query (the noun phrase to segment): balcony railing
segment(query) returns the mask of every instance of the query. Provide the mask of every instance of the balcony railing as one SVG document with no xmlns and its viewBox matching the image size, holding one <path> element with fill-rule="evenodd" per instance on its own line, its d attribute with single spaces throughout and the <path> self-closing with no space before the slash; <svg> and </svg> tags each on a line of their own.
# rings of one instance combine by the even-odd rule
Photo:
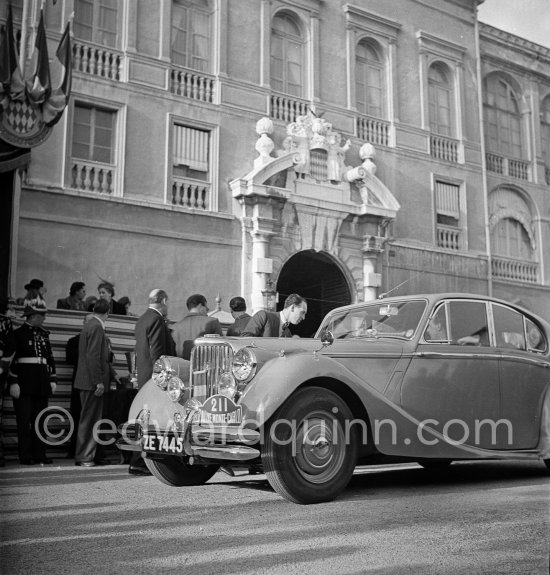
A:
<svg viewBox="0 0 550 575">
<path fill-rule="evenodd" d="M 200 181 L 187 178 L 173 177 L 172 180 L 170 204 L 178 206 L 208 211 L 211 205 L 210 194 L 211 186 L 209 182 Z"/>
<path fill-rule="evenodd" d="M 390 127 L 389 123 L 381 120 L 359 116 L 356 119 L 356 133 L 358 138 L 363 141 L 376 145 L 389 146 L 389 135 Z"/>
<path fill-rule="evenodd" d="M 115 188 L 115 184 L 116 166 L 112 165 L 74 159 L 72 160 L 71 181 L 71 188 L 84 191 L 102 194 L 112 195 Z"/>
<path fill-rule="evenodd" d="M 503 156 L 492 153 L 487 153 L 486 158 L 487 170 L 496 173 L 508 176 L 527 181 L 529 180 L 529 162 L 521 160 L 508 158 Z"/>
<path fill-rule="evenodd" d="M 522 260 L 518 260 L 497 256 L 493 256 L 492 261 L 492 273 L 493 277 L 501 279 L 512 280 L 531 283 L 538 283 L 538 263 L 534 262 L 529 262 Z"/>
<path fill-rule="evenodd" d="M 87 44 L 75 40 L 72 47 L 73 55 L 73 69 L 84 73 L 106 78 L 113 80 L 120 80 L 122 75 L 122 67 L 123 57 L 122 53 L 104 47 Z"/>
<path fill-rule="evenodd" d="M 215 77 L 187 69 L 177 68 L 170 68 L 170 92 L 186 98 L 212 103 L 214 98 L 215 82 Z"/>
<path fill-rule="evenodd" d="M 289 96 L 272 94 L 270 100 L 270 117 L 277 120 L 281 120 L 287 123 L 295 121 L 298 116 L 305 115 L 307 114 L 309 103 Z"/>
<path fill-rule="evenodd" d="M 454 227 L 449 226 L 437 225 L 437 243 L 438 247 L 446 249 L 455 250 L 460 250 L 462 247 L 462 234 L 461 230 Z"/>
<path fill-rule="evenodd" d="M 459 141 L 444 137 L 435 135 L 430 135 L 430 153 L 432 157 L 449 162 L 458 163 L 458 142 Z"/>
</svg>

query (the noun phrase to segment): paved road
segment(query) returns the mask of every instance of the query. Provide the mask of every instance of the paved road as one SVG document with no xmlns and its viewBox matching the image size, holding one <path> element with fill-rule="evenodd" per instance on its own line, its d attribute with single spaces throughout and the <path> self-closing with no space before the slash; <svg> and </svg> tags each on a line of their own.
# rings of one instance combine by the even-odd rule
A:
<svg viewBox="0 0 550 575">
<path fill-rule="evenodd" d="M 272 491 L 263 475 L 231 478 L 220 472 L 205 486 L 192 488 L 171 488 L 150 477 L 129 476 L 123 465 L 81 470 L 64 461 L 60 465 L 25 468 L 13 464 L 0 471 L 0 504 L 2 511 L 0 542 L 1 574 L 72 574 L 89 573 L 162 574 L 349 574 L 509 574 L 548 574 L 550 526 L 550 483 L 542 464 L 521 462 L 461 463 L 438 475 L 414 465 L 358 470 L 344 494 L 335 502 L 311 506 L 298 506 L 285 501 Z"/>
</svg>

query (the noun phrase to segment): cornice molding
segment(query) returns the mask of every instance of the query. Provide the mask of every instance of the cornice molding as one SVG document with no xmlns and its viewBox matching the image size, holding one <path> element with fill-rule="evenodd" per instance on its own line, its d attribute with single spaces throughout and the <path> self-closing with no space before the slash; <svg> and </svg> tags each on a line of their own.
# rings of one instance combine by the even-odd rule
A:
<svg viewBox="0 0 550 575">
<path fill-rule="evenodd" d="M 538 44 L 523 38 L 481 22 L 479 22 L 480 41 L 485 40 L 508 48 L 522 51 L 526 55 L 539 60 L 543 59 L 550 66 L 550 49 Z"/>
<path fill-rule="evenodd" d="M 354 28 L 383 36 L 391 40 L 395 40 L 403 25 L 399 23 L 389 19 L 365 10 L 357 6 L 350 4 L 346 4 L 343 8 L 346 15 L 346 23 L 348 28 Z"/>
</svg>

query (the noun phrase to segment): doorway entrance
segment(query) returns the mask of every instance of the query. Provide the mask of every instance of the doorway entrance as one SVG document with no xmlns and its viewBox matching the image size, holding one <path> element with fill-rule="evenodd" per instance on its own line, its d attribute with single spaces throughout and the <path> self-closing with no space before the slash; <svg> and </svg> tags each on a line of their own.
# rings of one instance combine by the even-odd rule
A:
<svg viewBox="0 0 550 575">
<path fill-rule="evenodd" d="M 276 288 L 279 295 L 279 300 L 277 304 L 277 311 L 283 309 L 285 298 L 292 293 L 297 293 L 306 299 L 308 304 L 308 312 L 306 318 L 297 326 L 290 326 L 291 331 L 301 337 L 312 337 L 318 328 L 324 316 L 334 308 L 351 303 L 351 293 L 348 283 L 344 274 L 332 257 L 325 253 L 312 250 L 306 250 L 293 255 L 284 265 L 279 275 Z"/>
</svg>

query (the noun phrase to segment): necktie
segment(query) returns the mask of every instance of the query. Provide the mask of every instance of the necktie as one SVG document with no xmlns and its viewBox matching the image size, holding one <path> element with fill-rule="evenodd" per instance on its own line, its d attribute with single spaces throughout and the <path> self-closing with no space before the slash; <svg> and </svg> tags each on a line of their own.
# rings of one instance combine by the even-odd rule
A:
<svg viewBox="0 0 550 575">
<path fill-rule="evenodd" d="M 287 331 L 289 326 L 289 322 L 285 322 L 282 324 L 281 331 L 281 336 L 285 337 L 285 332 Z"/>
</svg>

